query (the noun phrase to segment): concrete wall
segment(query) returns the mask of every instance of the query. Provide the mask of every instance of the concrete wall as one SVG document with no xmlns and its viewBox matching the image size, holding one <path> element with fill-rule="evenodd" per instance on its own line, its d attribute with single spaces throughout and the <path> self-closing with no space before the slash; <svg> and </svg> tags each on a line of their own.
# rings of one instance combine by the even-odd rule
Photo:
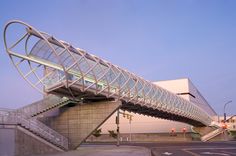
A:
<svg viewBox="0 0 236 156">
<path fill-rule="evenodd" d="M 121 104 L 121 102 L 120 101 L 114 102 L 109 101 L 106 101 L 102 102 L 97 102 L 82 104 L 78 104 L 72 107 L 65 106 L 59 109 L 60 112 L 59 112 L 58 116 L 43 118 L 40 120 L 55 130 L 69 139 L 69 145 L 70 149 L 74 149 L 80 145 L 90 134 L 110 117 L 117 109 Z"/>
<path fill-rule="evenodd" d="M 33 154 L 36 154 L 55 153 L 60 151 L 53 148 L 47 142 L 43 140 L 38 139 L 36 138 L 29 134 L 31 133 L 24 132 L 24 130 L 17 128 L 15 132 L 16 137 L 15 138 L 15 156 L 29 156 Z"/>
<path fill-rule="evenodd" d="M 4 126 L 0 127 L 0 156 L 14 156 L 15 154 L 15 129 L 11 128 L 4 128 L 2 127 Z"/>
<path fill-rule="evenodd" d="M 193 130 L 200 134 L 202 136 L 203 136 L 217 129 L 218 128 L 212 127 L 194 127 Z"/>
<path fill-rule="evenodd" d="M 183 133 L 175 133 L 175 135 L 171 135 L 170 133 L 134 133 L 136 134 L 131 134 L 131 141 L 134 142 L 164 142 L 169 141 L 173 142 L 184 141 L 191 141 L 196 140 L 196 136 L 194 139 L 193 133 L 187 133 L 186 132 L 185 137 Z M 113 142 L 117 141 L 108 134 L 103 134 L 99 137 L 91 136 L 85 141 L 90 142 Z M 128 133 L 124 133 L 126 134 L 120 134 L 120 140 L 124 142 L 130 141 L 130 134 Z M 200 137 L 197 139 L 200 140 Z"/>
<path fill-rule="evenodd" d="M 173 127 L 175 130 L 175 132 L 182 132 L 183 128 L 186 128 L 186 131 L 190 133 L 191 129 L 190 125 L 184 123 L 166 120 L 138 114 L 132 113 L 126 111 L 125 113 L 131 114 L 133 117 L 132 116 L 131 126 L 129 123 L 129 119 L 126 118 L 128 117 L 123 117 L 123 115 L 120 115 L 120 132 L 123 133 L 129 133 L 131 129 L 132 134 L 133 133 L 169 133 Z M 115 121 L 116 117 L 116 114 L 114 114 L 101 126 L 102 130 L 102 133 L 107 134 L 108 134 L 108 130 L 116 130 L 116 125 Z"/>
<path fill-rule="evenodd" d="M 6 126 L 1 125 L 0 128 L 0 156 L 30 156 L 34 154 L 41 154 L 56 153 L 62 150 L 53 145 L 40 138 L 34 134 L 16 125 Z"/>
</svg>

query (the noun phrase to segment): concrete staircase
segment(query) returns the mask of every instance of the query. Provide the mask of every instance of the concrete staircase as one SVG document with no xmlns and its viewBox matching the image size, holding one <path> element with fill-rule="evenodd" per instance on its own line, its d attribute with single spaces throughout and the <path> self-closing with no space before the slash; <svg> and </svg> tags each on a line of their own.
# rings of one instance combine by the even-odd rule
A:
<svg viewBox="0 0 236 156">
<path fill-rule="evenodd" d="M 17 110 L 11 110 L 1 109 L 0 112 L 0 125 L 17 125 L 42 138 L 48 142 L 63 150 L 68 150 L 68 139 L 56 131 L 52 129 L 35 118 L 31 118 L 53 109 L 54 108 L 60 107 L 67 104 L 72 102 L 69 99 L 65 98 L 60 98 L 55 96 L 51 96 L 27 106 L 19 109 Z"/>
<path fill-rule="evenodd" d="M 223 128 L 219 128 L 215 130 L 214 130 L 207 134 L 201 137 L 201 141 L 205 142 L 208 141 L 213 138 L 223 133 L 224 131 L 224 129 Z"/>
<path fill-rule="evenodd" d="M 62 98 L 54 95 L 50 95 L 45 98 L 39 101 L 33 103 L 29 105 L 28 105 L 16 110 L 17 113 L 21 113 L 29 117 L 29 118 L 38 116 L 39 115 L 47 112 L 56 108 L 57 108 L 61 107 L 70 103 L 78 103 L 76 102 L 71 100 L 65 97 Z"/>
<path fill-rule="evenodd" d="M 11 125 L 19 127 L 36 136 L 42 140 L 42 138 L 46 142 L 50 143 L 64 150 L 72 149 L 76 149 L 83 141 L 91 135 L 93 131 L 103 124 L 121 105 L 121 101 L 109 101 L 91 102 L 86 104 L 82 103 L 65 107 L 61 107 L 63 106 L 73 102 L 73 103 L 77 103 L 66 98 L 62 98 L 55 96 L 49 96 L 44 99 L 27 106 L 21 108 L 17 110 L 7 111 L 0 112 L 0 125 L 4 125 L 2 127 L 6 125 Z M 42 116 L 38 115 L 55 110 L 55 112 L 45 114 Z M 23 142 L 23 144 L 28 145 Z M 36 141 L 40 141 L 39 139 Z"/>
<path fill-rule="evenodd" d="M 20 126 L 25 129 L 31 132 L 47 141 L 64 150 L 67 150 L 68 148 L 68 139 L 57 132 L 36 119 L 29 119 L 25 116 L 21 114 L 18 114 L 14 112 L 4 112 L 3 114 L 3 110 L 1 110 L 0 117 L 0 124 L 5 125 L 16 125 Z"/>
<path fill-rule="evenodd" d="M 203 137 L 199 138 L 201 139 L 201 141 L 205 142 L 210 140 L 214 138 L 215 139 L 220 141 L 221 140 L 223 139 L 220 137 L 217 138 L 217 136 L 218 136 L 224 132 L 224 128 L 223 130 L 221 123 L 219 123 L 215 121 L 213 121 L 209 126 L 201 127 L 191 127 L 192 131 L 196 133 L 197 133 L 201 134 L 199 135 Z"/>
</svg>

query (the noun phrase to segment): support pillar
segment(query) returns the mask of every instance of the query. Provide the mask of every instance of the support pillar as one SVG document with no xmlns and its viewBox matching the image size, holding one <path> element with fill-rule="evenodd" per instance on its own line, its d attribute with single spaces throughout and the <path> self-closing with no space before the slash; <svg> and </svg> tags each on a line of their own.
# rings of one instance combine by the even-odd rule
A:
<svg viewBox="0 0 236 156">
<path fill-rule="evenodd" d="M 75 106 L 71 107 L 65 106 L 59 109 L 59 112 L 57 116 L 48 118 L 46 123 L 48 126 L 55 130 L 69 139 L 69 147 L 70 149 L 74 149 L 78 147 L 81 143 L 89 137 L 95 129 L 99 128 L 110 116 L 120 107 L 121 103 L 120 101 L 104 101 L 102 102 L 95 102 L 80 104 L 76 104 Z"/>
</svg>

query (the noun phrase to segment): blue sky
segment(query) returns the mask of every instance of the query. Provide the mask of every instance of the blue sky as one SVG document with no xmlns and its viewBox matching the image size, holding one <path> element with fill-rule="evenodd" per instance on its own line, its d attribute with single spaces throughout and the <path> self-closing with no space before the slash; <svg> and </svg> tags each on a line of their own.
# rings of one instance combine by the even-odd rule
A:
<svg viewBox="0 0 236 156">
<path fill-rule="evenodd" d="M 6 22 L 12 19 L 18 19 L 26 22 L 41 30 L 52 34 L 58 38 L 66 41 L 89 52 L 131 71 L 144 78 L 153 81 L 182 78 L 190 78 L 195 85 L 216 111 L 221 114 L 225 101 L 234 100 L 227 108 L 227 112 L 231 114 L 236 114 L 236 47 L 236 1 L 232 0 L 181 0 L 177 1 L 169 0 L 154 1 L 138 0 L 63 0 L 59 1 L 55 0 L 28 1 L 24 0 L 18 1 L 9 0 L 0 2 L 0 31 L 1 35 Z M 0 36 L 0 81 L 1 85 L 0 94 L 1 102 L 0 107 L 16 108 L 30 103 L 43 97 L 38 92 L 29 86 L 17 72 L 11 63 L 5 51 L 3 44 L 3 38 Z"/>
</svg>

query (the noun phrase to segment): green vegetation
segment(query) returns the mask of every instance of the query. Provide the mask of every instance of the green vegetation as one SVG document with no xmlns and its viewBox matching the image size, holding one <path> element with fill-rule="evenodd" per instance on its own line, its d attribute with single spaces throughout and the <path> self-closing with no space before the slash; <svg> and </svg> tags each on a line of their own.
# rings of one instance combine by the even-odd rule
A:
<svg viewBox="0 0 236 156">
<path fill-rule="evenodd" d="M 117 132 L 116 134 L 114 130 L 108 130 L 109 134 L 109 136 L 114 138 L 115 140 L 117 137 Z"/>
<path fill-rule="evenodd" d="M 200 137 L 201 137 L 199 133 L 195 133 L 194 132 L 190 133 L 191 136 L 193 141 L 200 141 Z"/>
<path fill-rule="evenodd" d="M 101 135 L 102 129 L 100 128 L 101 129 L 96 129 L 93 133 L 92 135 L 96 137 L 100 137 Z"/>
<path fill-rule="evenodd" d="M 236 139 L 236 131 L 230 131 L 230 135 L 234 138 L 232 139 Z"/>
</svg>

